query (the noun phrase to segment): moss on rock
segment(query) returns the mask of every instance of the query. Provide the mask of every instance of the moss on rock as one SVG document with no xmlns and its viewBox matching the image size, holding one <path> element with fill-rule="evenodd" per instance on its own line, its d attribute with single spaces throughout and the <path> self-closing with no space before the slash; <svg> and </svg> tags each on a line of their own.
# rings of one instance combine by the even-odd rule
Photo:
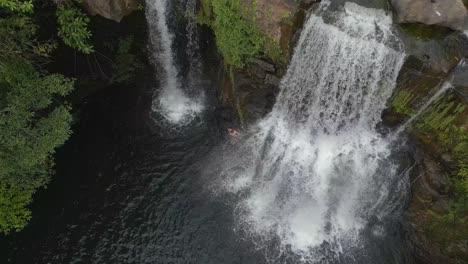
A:
<svg viewBox="0 0 468 264">
<path fill-rule="evenodd" d="M 404 90 L 400 90 L 397 94 L 393 99 L 391 102 L 391 106 L 396 112 L 404 115 L 407 116 L 411 115 L 414 111 L 411 107 L 408 106 L 408 104 L 414 97 L 414 96 L 411 92 Z"/>
<path fill-rule="evenodd" d="M 408 24 L 405 24 L 401 25 L 403 32 L 415 38 L 416 39 L 422 40 L 426 40 L 442 38 L 446 36 L 452 32 L 453 30 L 444 27 L 431 25 L 427 25 L 420 23 L 412 23 Z"/>
</svg>

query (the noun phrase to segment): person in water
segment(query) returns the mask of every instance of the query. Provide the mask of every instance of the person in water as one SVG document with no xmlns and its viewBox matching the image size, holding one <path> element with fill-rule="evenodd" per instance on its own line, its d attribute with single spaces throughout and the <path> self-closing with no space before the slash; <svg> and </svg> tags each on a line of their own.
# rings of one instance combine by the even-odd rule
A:
<svg viewBox="0 0 468 264">
<path fill-rule="evenodd" d="M 239 141 L 240 132 L 237 130 L 233 128 L 228 128 L 227 130 L 230 137 L 230 144 L 233 145 L 237 144 Z"/>
</svg>

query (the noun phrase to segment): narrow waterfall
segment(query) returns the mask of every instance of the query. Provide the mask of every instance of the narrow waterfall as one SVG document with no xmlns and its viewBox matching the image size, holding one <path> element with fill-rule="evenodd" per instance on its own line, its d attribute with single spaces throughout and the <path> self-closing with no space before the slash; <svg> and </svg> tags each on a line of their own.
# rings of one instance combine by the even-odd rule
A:
<svg viewBox="0 0 468 264">
<path fill-rule="evenodd" d="M 281 83 L 281 92 L 271 114 L 261 121 L 254 131 L 238 149 L 237 155 L 231 154 L 224 164 L 222 190 L 237 196 L 235 209 L 240 231 L 259 243 L 259 248 L 266 248 L 265 241 L 277 241 L 279 249 L 300 255 L 304 262 L 335 263 L 334 259 L 350 253 L 351 248 L 359 248 L 363 239 L 362 231 L 372 223 L 383 221 L 399 211 L 404 203 L 400 201 L 408 186 L 406 179 L 398 176 L 399 165 L 392 161 L 390 142 L 376 131 L 376 126 L 381 119 L 381 114 L 394 88 L 397 76 L 405 58 L 403 48 L 394 32 L 391 16 L 380 10 L 367 8 L 348 2 L 342 11 L 329 11 L 324 2 L 316 15 L 312 15 L 306 23 L 288 70 Z M 385 236 L 385 227 L 377 225 L 370 232 L 376 236 Z"/>
<path fill-rule="evenodd" d="M 188 20 L 186 28 L 187 38 L 186 52 L 189 59 L 189 68 L 187 80 L 188 84 L 189 93 L 196 93 L 196 91 L 200 91 L 201 86 L 204 84 L 203 79 L 199 77 L 202 76 L 202 67 L 199 43 L 197 38 L 198 34 L 198 29 L 196 17 L 197 11 L 197 0 L 188 0 L 185 4 L 186 15 Z"/>
<path fill-rule="evenodd" d="M 193 91 L 189 93 L 192 89 L 192 83 L 188 83 L 183 82 L 174 59 L 173 42 L 174 37 L 169 28 L 168 21 L 168 8 L 170 4 L 175 4 L 167 0 L 146 0 L 146 15 L 149 27 L 149 38 L 153 56 L 153 64 L 159 69 L 158 76 L 161 80 L 161 89 L 155 96 L 152 107 L 153 111 L 160 112 L 169 122 L 177 124 L 188 122 L 203 110 L 202 96 L 197 94 L 194 96 Z M 190 20 L 188 28 L 188 54 L 190 55 L 187 59 L 195 58 L 195 64 L 191 62 L 191 68 L 199 67 L 198 51 L 195 45 L 196 24 L 192 21 L 195 14 L 188 14 Z M 195 0 L 190 0 L 193 7 L 187 12 L 195 12 Z M 199 75 L 190 77 L 191 80 L 200 77 Z M 194 72 L 198 73 L 198 69 Z"/>
</svg>

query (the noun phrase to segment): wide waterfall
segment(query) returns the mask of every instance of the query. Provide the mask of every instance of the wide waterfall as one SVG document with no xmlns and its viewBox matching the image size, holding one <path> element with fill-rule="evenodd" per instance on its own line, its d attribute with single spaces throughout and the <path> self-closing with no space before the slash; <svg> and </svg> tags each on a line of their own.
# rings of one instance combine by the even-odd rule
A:
<svg viewBox="0 0 468 264">
<path fill-rule="evenodd" d="M 382 10 L 365 8 L 353 3 L 345 3 L 343 11 L 330 11 L 324 2 L 318 11 L 307 20 L 287 73 L 281 83 L 281 91 L 272 112 L 256 126 L 251 136 L 246 136 L 245 141 L 224 163 L 222 191 L 234 194 L 238 230 L 257 243 L 258 247 L 267 251 L 269 241 L 277 246 L 267 255 L 275 263 L 280 262 L 281 256 L 271 252 L 293 252 L 304 262 L 334 263 L 339 259 L 345 259 L 351 263 L 370 263 L 357 261 L 352 252 L 364 247 L 366 233 L 379 237 L 386 237 L 385 221 L 399 215 L 408 186 L 407 178 L 400 175 L 398 164 L 392 160 L 391 142 L 376 130 L 387 101 L 392 94 L 396 79 L 405 57 L 404 51 L 392 26 L 392 18 Z"/>
<path fill-rule="evenodd" d="M 149 38 L 153 56 L 154 65 L 161 71 L 158 76 L 162 76 L 161 85 L 161 90 L 154 97 L 152 110 L 161 113 L 169 122 L 177 124 L 186 123 L 203 110 L 203 98 L 202 94 L 194 92 L 196 86 L 201 75 L 199 69 L 201 68 L 198 50 L 198 44 L 195 39 L 196 37 L 196 21 L 194 20 L 196 7 L 196 1 L 192 0 L 188 1 L 187 6 L 187 15 L 189 21 L 187 27 L 187 34 L 189 38 L 186 51 L 190 64 L 189 82 L 183 80 L 174 59 L 173 41 L 174 37 L 170 30 L 168 23 L 168 7 L 172 4 L 176 4 L 166 0 L 146 0 L 146 15 L 149 26 Z"/>
</svg>

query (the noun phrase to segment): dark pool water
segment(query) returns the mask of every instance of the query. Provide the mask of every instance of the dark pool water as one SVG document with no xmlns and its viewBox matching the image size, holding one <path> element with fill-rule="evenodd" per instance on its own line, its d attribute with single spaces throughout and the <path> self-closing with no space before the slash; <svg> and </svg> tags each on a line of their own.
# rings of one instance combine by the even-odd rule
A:
<svg viewBox="0 0 468 264">
<path fill-rule="evenodd" d="M 117 264 L 121 263 L 188 264 L 225 264 L 302 263 L 299 256 L 286 253 L 277 255 L 274 238 L 269 245 L 260 245 L 243 235 L 241 230 L 236 229 L 234 203 L 235 197 L 227 195 L 214 195 L 211 188 L 215 184 L 217 169 L 212 160 L 221 155 L 228 157 L 232 147 L 227 142 L 224 121 L 215 103 L 207 103 L 205 114 L 186 126 L 175 128 L 166 124 L 150 111 L 154 88 L 151 84 L 142 87 L 111 87 L 86 99 L 81 108 L 72 138 L 57 153 L 57 172 L 48 189 L 37 194 L 33 207 L 33 219 L 30 226 L 20 233 L 0 238 L 0 263 L 64 263 L 89 264 L 94 263 Z M 411 263 L 404 252 L 399 226 L 391 226 L 388 237 L 369 241 L 366 248 L 349 258 L 328 259 L 325 244 L 323 263 L 357 263 L 361 264 L 396 263 Z"/>
<path fill-rule="evenodd" d="M 209 190 L 217 168 L 209 175 L 204 175 L 211 164 L 210 158 L 220 154 L 229 155 L 230 147 L 225 142 L 223 125 L 216 115 L 207 114 L 184 129 L 176 130 L 156 125 L 150 112 L 150 90 L 118 88 L 109 89 L 87 100 L 72 138 L 59 152 L 57 174 L 47 191 L 39 193 L 33 207 L 34 217 L 31 225 L 22 232 L 1 240 L 1 263 L 168 263 L 227 264 L 232 263 L 247 264 L 268 263 L 265 253 L 274 252 L 273 244 L 261 249 L 235 229 L 234 213 L 227 196 L 216 196 Z M 392 246 L 383 249 L 381 240 L 378 246 L 369 249 L 369 255 L 386 256 L 373 263 L 394 263 L 392 257 L 401 253 Z M 270 263 L 300 263 L 299 257 L 283 256 Z M 356 260 L 343 259 L 341 263 L 367 263 Z M 215 113 L 214 108 L 206 112 Z"/>
</svg>

